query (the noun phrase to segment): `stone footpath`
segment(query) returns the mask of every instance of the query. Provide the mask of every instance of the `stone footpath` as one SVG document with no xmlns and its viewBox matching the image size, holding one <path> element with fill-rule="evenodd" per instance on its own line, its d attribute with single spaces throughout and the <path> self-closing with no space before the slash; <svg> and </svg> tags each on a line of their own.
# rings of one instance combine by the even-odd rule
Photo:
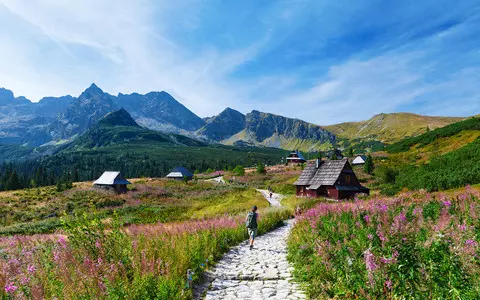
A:
<svg viewBox="0 0 480 300">
<path fill-rule="evenodd" d="M 289 299 L 306 299 L 305 295 L 293 280 L 291 273 L 293 269 L 289 264 L 286 258 L 287 253 L 286 240 L 294 220 L 290 220 L 282 227 L 256 238 L 255 242 L 254 249 L 250 250 L 246 241 L 231 249 L 222 259 L 211 272 L 214 279 L 204 299 L 208 300 L 213 299 L 276 299 L 280 300 Z"/>
<path fill-rule="evenodd" d="M 272 198 L 270 198 L 269 194 L 271 193 L 267 190 L 256 189 L 265 197 L 265 198 L 270 204 L 272 206 L 282 206 L 281 204 L 281 200 L 285 197 L 281 194 L 275 193 L 272 193 Z"/>
</svg>

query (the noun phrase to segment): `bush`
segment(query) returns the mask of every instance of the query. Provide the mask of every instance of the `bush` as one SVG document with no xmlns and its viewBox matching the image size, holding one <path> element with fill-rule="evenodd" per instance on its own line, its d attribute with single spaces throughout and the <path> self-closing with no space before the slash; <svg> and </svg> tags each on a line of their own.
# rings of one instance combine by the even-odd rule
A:
<svg viewBox="0 0 480 300">
<path fill-rule="evenodd" d="M 245 170 L 243 166 L 239 165 L 238 165 L 233 169 L 233 173 L 237 176 L 244 176 L 245 172 Z"/>
<path fill-rule="evenodd" d="M 257 166 L 256 172 L 259 174 L 265 174 L 266 172 L 265 165 L 262 163 L 258 163 Z"/>
</svg>

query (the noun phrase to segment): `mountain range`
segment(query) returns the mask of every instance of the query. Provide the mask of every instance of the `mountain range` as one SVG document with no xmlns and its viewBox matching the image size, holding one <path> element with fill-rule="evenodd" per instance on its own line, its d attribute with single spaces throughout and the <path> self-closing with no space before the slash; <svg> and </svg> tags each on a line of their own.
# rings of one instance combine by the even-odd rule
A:
<svg viewBox="0 0 480 300">
<path fill-rule="evenodd" d="M 237 146 L 261 146 L 308 151 L 330 148 L 342 140 L 373 140 L 385 143 L 394 142 L 404 137 L 414 135 L 461 120 L 462 118 L 420 116 L 408 113 L 380 114 L 367 121 L 345 123 L 327 126 L 321 126 L 299 120 L 254 110 L 246 115 L 228 107 L 216 116 L 202 119 L 196 115 L 165 91 L 148 93 L 143 95 L 137 93 L 112 95 L 104 92 L 97 85 L 93 84 L 79 96 L 47 97 L 35 103 L 23 97 L 15 97 L 12 91 L 0 87 L 0 144 L 13 144 L 34 147 L 45 145 L 55 145 L 71 142 L 95 126 L 97 122 L 113 111 L 117 111 L 123 108 L 116 118 L 129 117 L 138 127 L 150 130 L 150 134 L 157 132 L 180 134 L 205 143 L 218 143 Z"/>
</svg>

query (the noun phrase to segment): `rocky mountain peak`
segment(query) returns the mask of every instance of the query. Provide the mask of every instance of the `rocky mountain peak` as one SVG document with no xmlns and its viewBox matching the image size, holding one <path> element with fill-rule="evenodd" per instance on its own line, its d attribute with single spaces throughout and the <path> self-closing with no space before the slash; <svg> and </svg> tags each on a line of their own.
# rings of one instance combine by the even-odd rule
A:
<svg viewBox="0 0 480 300">
<path fill-rule="evenodd" d="M 5 105 L 9 104 L 14 100 L 14 96 L 13 92 L 9 90 L 4 88 L 0 88 L 0 105 Z"/>
<path fill-rule="evenodd" d="M 94 83 L 92 83 L 80 96 L 80 98 L 90 98 L 94 96 L 102 95 L 105 93 Z"/>
<path fill-rule="evenodd" d="M 100 120 L 98 124 L 102 126 L 123 126 L 140 127 L 134 120 L 128 112 L 123 108 L 120 109 L 109 113 L 104 117 Z"/>
</svg>

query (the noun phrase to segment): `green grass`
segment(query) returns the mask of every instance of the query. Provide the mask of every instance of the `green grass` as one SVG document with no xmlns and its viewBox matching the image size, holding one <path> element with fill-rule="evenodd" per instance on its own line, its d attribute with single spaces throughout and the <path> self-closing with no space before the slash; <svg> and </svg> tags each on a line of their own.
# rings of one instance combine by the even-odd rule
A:
<svg viewBox="0 0 480 300">
<path fill-rule="evenodd" d="M 44 187 L 36 189 L 28 189 L 12 192 L 0 192 L 0 235 L 46 233 L 52 232 L 61 227 L 60 217 L 74 218 L 74 215 L 91 214 L 95 211 L 103 220 L 111 217 L 114 211 L 128 224 L 139 224 L 178 221 L 192 219 L 208 218 L 227 213 L 232 214 L 248 211 L 251 206 L 265 207 L 269 205 L 255 189 L 242 185 L 219 185 L 212 183 L 200 181 L 193 181 L 186 184 L 182 182 L 162 179 L 154 180 L 134 180 L 134 184 L 126 195 L 119 195 L 97 190 L 91 187 L 89 183 L 77 183 L 74 189 L 58 193 L 54 187 Z"/>
</svg>

